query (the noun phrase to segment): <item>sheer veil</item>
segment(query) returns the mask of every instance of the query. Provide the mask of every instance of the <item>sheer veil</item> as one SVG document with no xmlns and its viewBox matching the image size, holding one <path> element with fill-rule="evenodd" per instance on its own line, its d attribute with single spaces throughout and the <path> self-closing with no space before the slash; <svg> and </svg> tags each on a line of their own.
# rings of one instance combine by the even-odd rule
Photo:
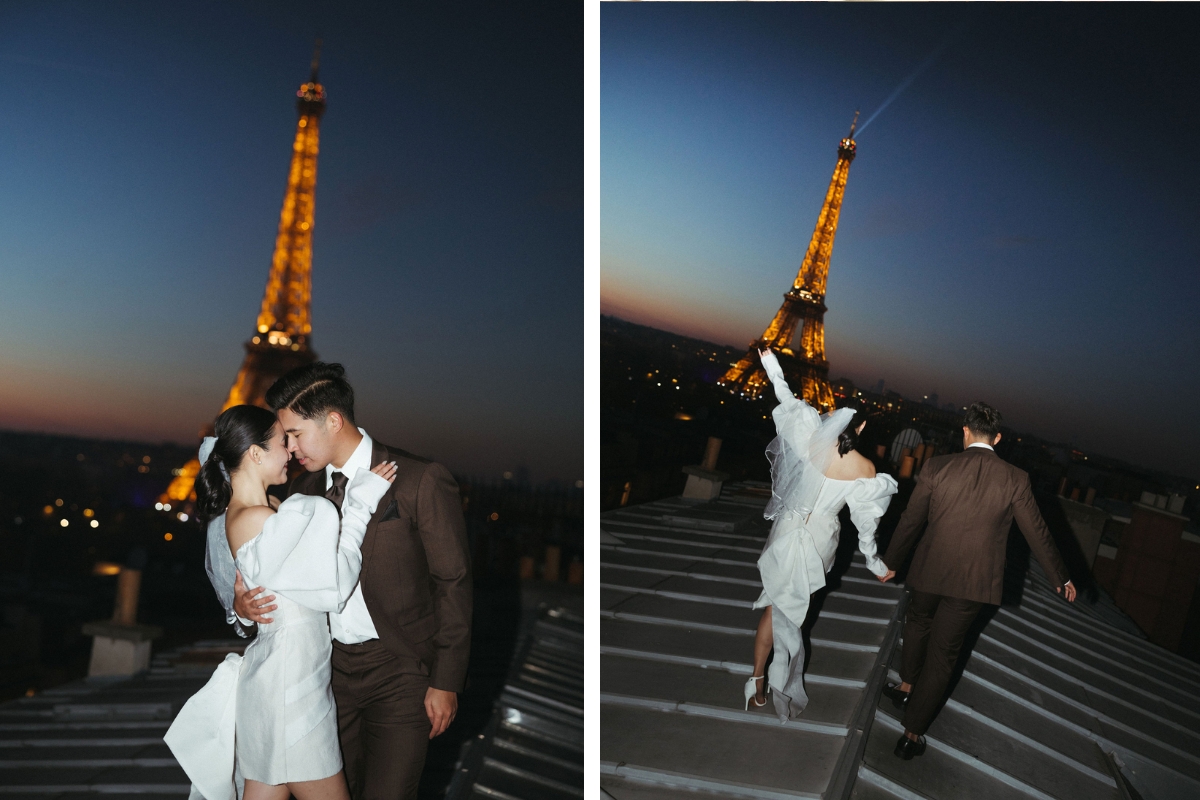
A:
<svg viewBox="0 0 1200 800">
<path fill-rule="evenodd" d="M 835 455 L 838 438 L 855 414 L 854 408 L 841 408 L 823 415 L 807 441 L 800 445 L 800 449 L 781 434 L 768 445 L 766 453 L 771 466 L 772 496 L 764 512 L 765 519 L 773 519 L 784 511 L 789 511 L 804 520 L 811 514 L 826 478 L 825 473 Z M 784 413 L 789 416 L 813 411 L 807 405 L 799 404 Z M 784 431 L 800 426 L 788 425 L 789 420 L 777 420 L 777 430 Z"/>
<path fill-rule="evenodd" d="M 207 523 L 205 562 L 206 572 L 220 602 L 226 612 L 226 623 L 237 623 L 237 618 L 233 608 L 236 567 L 225 532 L 225 515 L 221 515 Z M 198 456 L 202 466 L 209 458 L 217 441 L 216 437 L 205 437 L 201 445 Z M 240 625 L 236 625 L 239 635 L 246 636 Z M 222 463 L 221 470 L 227 481 L 228 476 Z"/>
<path fill-rule="evenodd" d="M 223 514 L 208 523 L 207 530 L 205 561 L 205 568 L 219 601 L 225 610 L 227 623 L 234 623 L 237 618 L 233 610 L 235 573 L 236 568 L 225 532 L 225 518 Z"/>
</svg>

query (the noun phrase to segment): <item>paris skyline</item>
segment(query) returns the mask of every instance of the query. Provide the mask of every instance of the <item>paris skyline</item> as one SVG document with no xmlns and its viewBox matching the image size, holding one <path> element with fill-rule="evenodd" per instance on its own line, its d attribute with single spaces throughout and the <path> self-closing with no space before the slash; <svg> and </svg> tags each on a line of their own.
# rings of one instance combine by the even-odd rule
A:
<svg viewBox="0 0 1200 800">
<path fill-rule="evenodd" d="M 0 135 L 1 266 L 8 284 L 0 296 L 0 428 L 189 444 L 221 408 L 254 327 L 270 264 L 296 123 L 295 91 L 307 76 L 314 38 L 323 38 L 321 78 L 330 98 L 321 133 L 313 246 L 313 344 L 322 360 L 343 362 L 357 393 L 357 420 L 381 440 L 445 463 L 456 472 L 496 476 L 525 467 L 535 481 L 583 478 L 582 270 L 578 252 L 582 234 L 582 87 L 578 72 L 580 10 L 516 5 L 459 15 L 450 10 L 304 4 L 171 6 L 127 2 L 98 7 L 50 3 L 5 6 L 0 51 L 10 109 Z"/>
<path fill-rule="evenodd" d="M 1200 336 L 1186 323 L 1200 303 L 1199 242 L 1191 229 L 1199 203 L 1200 156 L 1182 142 L 1200 110 L 1197 86 L 1190 73 L 1187 24 L 1161 8 L 914 6 L 700 4 L 693 6 L 606 5 L 601 8 L 601 312 L 737 348 L 761 335 L 795 277 L 835 164 L 837 145 L 858 109 L 866 119 L 925 62 L 926 68 L 859 134 L 829 272 L 825 332 L 831 378 L 848 377 L 869 389 L 880 379 L 909 398 L 932 394 L 963 404 L 983 398 L 1001 409 L 1012 428 L 1152 467 L 1200 477 L 1200 426 L 1192 409 L 1200 379 L 1190 367 Z"/>
</svg>

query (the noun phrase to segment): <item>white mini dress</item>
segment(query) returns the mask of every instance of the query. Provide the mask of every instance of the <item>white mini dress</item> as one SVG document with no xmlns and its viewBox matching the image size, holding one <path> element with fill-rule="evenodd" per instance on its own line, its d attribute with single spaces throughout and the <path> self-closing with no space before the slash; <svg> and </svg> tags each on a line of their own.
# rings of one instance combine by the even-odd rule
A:
<svg viewBox="0 0 1200 800">
<path fill-rule="evenodd" d="M 261 586 L 277 597 L 271 623 L 260 625 L 257 637 L 248 644 L 243 655 L 229 654 L 207 684 L 187 701 L 164 738 L 192 782 L 191 799 L 230 800 L 241 797 L 245 778 L 273 785 L 330 778 L 342 769 L 335 705 L 331 687 L 331 641 L 327 612 L 340 612 L 357 584 L 361 568 L 361 544 L 369 520 L 390 482 L 362 468 L 349 483 L 341 521 L 333 504 L 324 498 L 297 494 L 282 502 L 258 535 L 241 546 L 233 560 L 248 586 Z M 210 542 L 225 541 L 224 514 L 209 523 Z"/>
</svg>

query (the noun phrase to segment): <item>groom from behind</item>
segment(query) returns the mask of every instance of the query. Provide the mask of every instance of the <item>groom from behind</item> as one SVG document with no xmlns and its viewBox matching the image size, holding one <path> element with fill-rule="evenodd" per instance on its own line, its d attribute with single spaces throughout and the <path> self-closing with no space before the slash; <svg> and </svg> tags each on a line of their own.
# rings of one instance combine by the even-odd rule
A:
<svg viewBox="0 0 1200 800">
<path fill-rule="evenodd" d="M 457 484 L 443 466 L 374 440 L 354 423 L 353 392 L 341 365 L 317 362 L 288 372 L 265 395 L 287 434 L 288 449 L 306 471 L 293 481 L 288 493 L 326 496 L 341 512 L 348 482 L 356 472 L 390 460 L 397 466 L 396 479 L 368 524 L 362 547 L 363 563 L 360 582 L 342 612 L 328 615 L 333 644 L 332 685 L 337 706 L 339 737 L 350 791 L 354 800 L 415 798 L 429 740 L 445 731 L 457 712 L 457 693 L 463 689 L 469 656 L 472 592 L 465 526 Z M 239 616 L 268 624 L 271 596 L 254 601 L 259 588 L 243 589 L 239 575 L 234 607 Z"/>
<path fill-rule="evenodd" d="M 905 622 L 899 686 L 888 686 L 883 690 L 904 712 L 904 733 L 896 744 L 895 755 L 906 760 L 925 752 L 924 736 L 942 700 L 968 629 L 985 604 L 1001 604 L 1007 540 L 1014 518 L 1055 589 L 1073 603 L 1076 593 L 1033 497 L 1028 474 L 1002 460 L 992 449 L 1000 440 L 1001 413 L 979 401 L 968 409 L 963 425 L 964 452 L 932 458 L 924 466 L 883 559 L 890 571 L 879 580 L 890 581 L 915 544 L 916 550 L 906 583 L 912 591 Z"/>
</svg>

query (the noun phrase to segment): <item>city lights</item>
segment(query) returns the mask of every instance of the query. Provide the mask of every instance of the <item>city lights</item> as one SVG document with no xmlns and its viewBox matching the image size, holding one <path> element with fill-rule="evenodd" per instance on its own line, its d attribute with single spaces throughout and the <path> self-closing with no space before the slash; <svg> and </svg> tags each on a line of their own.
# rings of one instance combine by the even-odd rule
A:
<svg viewBox="0 0 1200 800">
<path fill-rule="evenodd" d="M 93 519 L 90 523 L 90 527 L 94 529 L 99 527 L 99 523 L 97 520 Z"/>
<path fill-rule="evenodd" d="M 69 521 L 65 518 L 60 520 L 60 523 L 59 523 L 61 527 L 65 528 L 69 526 Z"/>
</svg>

